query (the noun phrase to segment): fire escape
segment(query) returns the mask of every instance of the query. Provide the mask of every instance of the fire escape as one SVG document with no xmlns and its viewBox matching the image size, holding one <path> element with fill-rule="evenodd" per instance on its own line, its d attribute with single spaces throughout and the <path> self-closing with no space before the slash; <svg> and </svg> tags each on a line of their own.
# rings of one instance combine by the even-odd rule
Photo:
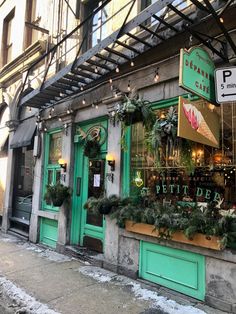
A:
<svg viewBox="0 0 236 314">
<path fill-rule="evenodd" d="M 26 106 L 38 108 L 42 110 L 48 108 L 60 103 L 73 95 L 83 95 L 92 88 L 112 78 L 119 77 L 121 69 L 129 71 L 134 64 L 137 57 L 145 53 L 149 50 L 153 50 L 161 44 L 180 34 L 186 33 L 193 38 L 200 44 L 202 44 L 209 49 L 223 61 L 228 63 L 227 47 L 230 47 L 234 55 L 236 54 L 236 47 L 231 37 L 230 29 L 225 26 L 224 20 L 224 15 L 230 11 L 232 15 L 235 14 L 235 1 L 231 0 L 227 1 L 191 0 L 186 1 L 172 0 L 158 0 L 143 10 L 133 18 L 129 18 L 137 0 L 131 0 L 120 10 L 108 19 L 115 19 L 117 15 L 123 11 L 122 18 L 123 20 L 120 28 L 91 48 L 83 53 L 83 46 L 89 34 L 82 31 L 86 23 L 90 23 L 95 15 L 102 10 L 109 3 L 115 0 L 106 0 L 97 8 L 71 32 L 62 39 L 58 44 L 53 47 L 28 69 L 19 100 L 19 106 Z M 81 30 L 83 37 L 76 46 L 76 56 L 73 62 L 65 66 L 50 77 L 48 74 L 53 66 L 55 66 L 55 57 L 65 42 L 76 36 Z M 34 90 L 27 85 L 34 70 L 41 64 L 47 64 L 44 70 L 44 77 L 40 87 Z M 203 23 L 208 23 L 209 19 L 213 22 L 221 35 L 220 39 L 216 36 L 210 36 L 209 34 L 198 31 L 199 27 Z"/>
</svg>

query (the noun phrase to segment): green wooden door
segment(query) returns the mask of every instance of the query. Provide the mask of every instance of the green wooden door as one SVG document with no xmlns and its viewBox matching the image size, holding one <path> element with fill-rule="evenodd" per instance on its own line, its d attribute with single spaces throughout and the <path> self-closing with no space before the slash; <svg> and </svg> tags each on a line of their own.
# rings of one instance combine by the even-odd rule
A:
<svg viewBox="0 0 236 314">
<path fill-rule="evenodd" d="M 80 124 L 77 129 L 78 133 L 75 137 L 76 146 L 75 151 L 75 173 L 72 216 L 71 237 L 71 244 L 77 244 L 88 247 L 94 250 L 101 252 L 103 251 L 105 223 L 103 215 L 90 213 L 83 207 L 89 197 L 100 197 L 105 194 L 106 184 L 106 164 L 105 160 L 107 149 L 107 120 L 96 120 L 96 122 L 89 122 L 84 124 Z M 98 140 L 101 148 L 100 152 L 96 157 L 92 158 L 84 156 L 84 145 L 87 138 L 81 139 L 80 132 L 87 135 L 95 130 L 99 130 L 99 136 Z"/>
<path fill-rule="evenodd" d="M 44 147 L 45 151 L 44 160 L 44 174 L 43 178 L 42 201 L 42 210 L 50 212 L 58 212 L 59 208 L 54 206 L 50 203 L 48 203 L 44 200 L 44 196 L 48 185 L 54 185 L 58 182 L 60 182 L 61 176 L 61 169 L 58 163 L 59 158 L 61 158 L 62 146 L 62 133 L 60 129 L 56 129 L 45 134 L 45 138 Z M 55 248 L 56 246 L 58 235 L 58 221 L 53 219 L 45 218 L 41 218 L 40 225 L 40 242 L 44 244 Z"/>
<path fill-rule="evenodd" d="M 140 252 L 139 276 L 145 279 L 164 286 L 203 301 L 205 297 L 205 257 L 199 254 L 194 253 L 182 250 L 175 249 L 151 243 L 141 241 Z"/>
</svg>

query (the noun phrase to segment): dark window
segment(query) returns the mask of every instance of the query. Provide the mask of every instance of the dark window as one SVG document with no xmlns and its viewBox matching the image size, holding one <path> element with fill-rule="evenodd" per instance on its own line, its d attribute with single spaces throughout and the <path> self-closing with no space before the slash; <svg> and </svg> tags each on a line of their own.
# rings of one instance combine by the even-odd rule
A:
<svg viewBox="0 0 236 314">
<path fill-rule="evenodd" d="M 12 27 L 14 18 L 15 10 L 16 9 L 13 9 L 8 16 L 4 19 L 3 26 L 2 48 L 2 65 L 4 65 L 8 63 L 12 60 L 12 47 L 13 43 L 12 41 L 13 35 L 13 31 Z"/>
<path fill-rule="evenodd" d="M 35 20 L 36 4 L 36 0 L 27 0 L 25 18 L 25 33 L 24 44 L 24 48 L 26 48 L 32 44 L 34 40 L 35 35 L 35 31 L 31 26 Z"/>
<path fill-rule="evenodd" d="M 84 51 L 94 46 L 99 43 L 105 38 L 108 36 L 108 27 L 107 22 L 106 22 L 110 15 L 110 12 L 111 6 L 108 2 L 108 4 L 96 13 L 93 17 L 93 18 L 88 20 L 83 29 L 83 36 L 87 36 L 87 40 L 85 44 L 83 49 Z M 103 1 L 89 1 L 85 3 L 81 3 L 80 8 L 81 19 L 83 20 L 87 18 L 90 14 L 100 6 L 102 5 Z"/>
</svg>

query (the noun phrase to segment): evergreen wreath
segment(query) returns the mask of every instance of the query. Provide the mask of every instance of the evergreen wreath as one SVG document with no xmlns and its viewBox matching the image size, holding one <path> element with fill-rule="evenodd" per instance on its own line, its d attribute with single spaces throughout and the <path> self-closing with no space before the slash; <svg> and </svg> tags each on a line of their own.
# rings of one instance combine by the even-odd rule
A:
<svg viewBox="0 0 236 314">
<path fill-rule="evenodd" d="M 99 156 L 100 150 L 100 146 L 98 141 L 94 140 L 86 140 L 85 144 L 84 145 L 84 155 L 88 157 L 89 158 L 95 158 L 98 154 Z"/>
</svg>

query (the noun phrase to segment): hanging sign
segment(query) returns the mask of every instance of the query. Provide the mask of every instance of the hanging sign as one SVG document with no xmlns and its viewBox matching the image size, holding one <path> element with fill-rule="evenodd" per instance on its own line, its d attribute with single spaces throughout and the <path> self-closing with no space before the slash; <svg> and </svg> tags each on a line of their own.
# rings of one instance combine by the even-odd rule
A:
<svg viewBox="0 0 236 314">
<path fill-rule="evenodd" d="M 209 55 L 206 51 L 198 47 L 194 47 L 189 50 L 183 49 L 180 50 L 180 59 L 179 82 L 179 86 L 211 102 L 215 102 L 214 72 L 215 68 L 214 64 Z"/>
<path fill-rule="evenodd" d="M 219 146 L 219 135 L 220 125 L 219 118 L 216 112 L 209 109 L 210 103 L 202 99 L 196 101 L 192 101 L 179 96 L 178 117 L 178 131 L 177 136 L 188 139 L 198 143 L 200 143 L 218 148 Z"/>
<path fill-rule="evenodd" d="M 219 103 L 236 101 L 236 67 L 229 67 L 225 68 L 215 69 L 215 81 L 216 97 L 216 101 Z"/>
</svg>

